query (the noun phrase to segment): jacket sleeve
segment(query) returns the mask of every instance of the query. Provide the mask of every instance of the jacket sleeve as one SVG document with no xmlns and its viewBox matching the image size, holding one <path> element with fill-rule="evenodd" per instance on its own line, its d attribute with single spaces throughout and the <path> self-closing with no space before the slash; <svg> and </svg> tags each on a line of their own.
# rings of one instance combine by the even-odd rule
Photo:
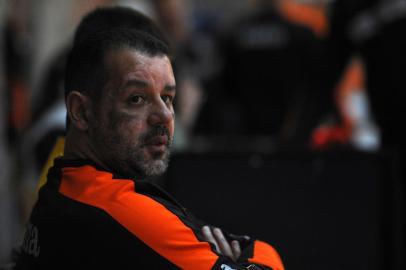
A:
<svg viewBox="0 0 406 270">
<path fill-rule="evenodd" d="M 238 263 L 245 266 L 255 265 L 261 267 L 257 269 L 259 269 L 285 270 L 281 259 L 277 251 L 269 244 L 263 241 L 250 238 L 246 236 L 243 236 L 232 234 L 226 231 L 222 231 L 229 243 L 234 240 L 238 241 L 242 250 Z"/>
<path fill-rule="evenodd" d="M 280 270 L 285 270 L 281 259 L 277 251 L 270 245 L 262 241 L 258 240 L 254 240 L 248 247 L 243 250 L 240 260 L 245 261 L 252 264 L 259 265 L 265 269 Z"/>
</svg>

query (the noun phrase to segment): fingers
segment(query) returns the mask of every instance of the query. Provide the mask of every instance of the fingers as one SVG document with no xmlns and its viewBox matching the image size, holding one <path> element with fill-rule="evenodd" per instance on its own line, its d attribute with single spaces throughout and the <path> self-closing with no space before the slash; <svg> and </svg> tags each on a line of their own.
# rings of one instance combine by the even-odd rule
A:
<svg viewBox="0 0 406 270">
<path fill-rule="evenodd" d="M 217 243 L 216 239 L 215 239 L 209 226 L 203 226 L 202 230 L 203 236 L 204 236 L 206 241 L 213 244 L 214 245 L 217 252 L 221 254 L 223 254 L 220 252 L 219 245 Z"/>
<path fill-rule="evenodd" d="M 213 234 L 218 244 L 221 254 L 222 254 L 234 260 L 235 260 L 234 253 L 233 255 L 232 249 L 230 245 L 224 236 L 222 232 L 219 228 L 214 228 L 213 230 Z"/>
<path fill-rule="evenodd" d="M 207 241 L 215 246 L 216 251 L 220 254 L 228 257 L 235 261 L 237 261 L 241 254 L 241 248 L 240 243 L 236 240 L 231 241 L 231 243 L 228 242 L 220 228 L 214 228 L 212 229 L 208 226 L 203 226 L 202 228 L 202 232 L 205 239 Z"/>
<path fill-rule="evenodd" d="M 240 244 L 237 240 L 233 240 L 231 243 L 231 245 L 232 251 L 236 262 L 238 259 L 241 255 L 241 248 Z"/>
</svg>

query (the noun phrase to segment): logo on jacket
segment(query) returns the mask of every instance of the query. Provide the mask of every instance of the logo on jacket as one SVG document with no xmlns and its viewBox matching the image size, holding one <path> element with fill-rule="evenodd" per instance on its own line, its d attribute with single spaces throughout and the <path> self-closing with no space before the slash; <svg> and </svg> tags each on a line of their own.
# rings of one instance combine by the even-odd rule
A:
<svg viewBox="0 0 406 270">
<path fill-rule="evenodd" d="M 221 269 L 226 270 L 237 270 L 233 268 L 232 268 L 229 266 L 225 264 L 222 264 L 221 267 Z"/>
<path fill-rule="evenodd" d="M 29 223 L 26 230 L 23 243 L 22 246 L 22 250 L 30 255 L 34 256 L 36 258 L 38 257 L 40 253 L 40 249 L 38 241 L 39 236 L 39 232 L 37 227 Z"/>
</svg>

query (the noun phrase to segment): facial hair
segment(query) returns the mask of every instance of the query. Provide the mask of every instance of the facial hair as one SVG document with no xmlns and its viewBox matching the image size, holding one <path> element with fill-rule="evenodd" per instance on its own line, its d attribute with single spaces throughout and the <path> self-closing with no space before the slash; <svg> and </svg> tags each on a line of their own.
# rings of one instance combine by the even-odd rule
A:
<svg viewBox="0 0 406 270">
<path fill-rule="evenodd" d="M 163 174 L 167 169 L 170 157 L 170 149 L 172 145 L 173 139 L 170 135 L 169 129 L 164 126 L 157 126 L 151 127 L 145 134 L 139 134 L 136 139 L 118 132 L 118 123 L 104 127 L 98 125 L 93 127 L 92 138 L 95 144 L 95 148 L 100 152 L 101 158 L 107 165 L 110 170 L 121 177 L 142 179 Z M 150 140 L 156 136 L 167 136 L 166 151 L 163 153 L 152 154 L 148 156 L 145 153 L 145 148 Z"/>
<path fill-rule="evenodd" d="M 144 134 L 139 137 L 138 146 L 133 149 L 129 149 L 127 156 L 132 156 L 131 160 L 129 161 L 131 169 L 139 174 L 138 176 L 143 178 L 146 177 L 156 176 L 160 175 L 165 172 L 168 166 L 169 161 L 170 157 L 170 150 L 172 145 L 173 139 L 170 135 L 169 129 L 163 126 L 155 126 L 149 130 L 146 134 Z M 143 153 L 143 148 L 147 146 L 152 139 L 157 136 L 167 136 L 166 151 L 162 154 L 153 154 L 149 160 L 146 160 L 145 156 Z"/>
</svg>

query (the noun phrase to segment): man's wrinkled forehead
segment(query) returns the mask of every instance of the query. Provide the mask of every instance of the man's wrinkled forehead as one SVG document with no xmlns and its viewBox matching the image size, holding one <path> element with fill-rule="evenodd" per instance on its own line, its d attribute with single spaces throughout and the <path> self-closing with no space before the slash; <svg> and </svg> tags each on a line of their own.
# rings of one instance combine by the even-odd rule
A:
<svg viewBox="0 0 406 270">
<path fill-rule="evenodd" d="M 146 77 L 146 70 L 160 69 L 162 76 L 159 78 L 166 83 L 164 87 L 170 90 L 175 90 L 175 82 L 171 62 L 168 56 L 164 54 L 152 55 L 134 48 L 128 47 L 121 48 L 108 50 L 104 55 L 103 64 L 105 72 L 104 73 L 105 79 L 109 85 L 113 84 L 117 88 L 121 88 L 127 86 L 136 86 L 140 88 L 147 87 L 148 81 Z M 150 61 L 155 59 L 164 60 L 160 64 L 156 63 L 153 67 Z"/>
</svg>

